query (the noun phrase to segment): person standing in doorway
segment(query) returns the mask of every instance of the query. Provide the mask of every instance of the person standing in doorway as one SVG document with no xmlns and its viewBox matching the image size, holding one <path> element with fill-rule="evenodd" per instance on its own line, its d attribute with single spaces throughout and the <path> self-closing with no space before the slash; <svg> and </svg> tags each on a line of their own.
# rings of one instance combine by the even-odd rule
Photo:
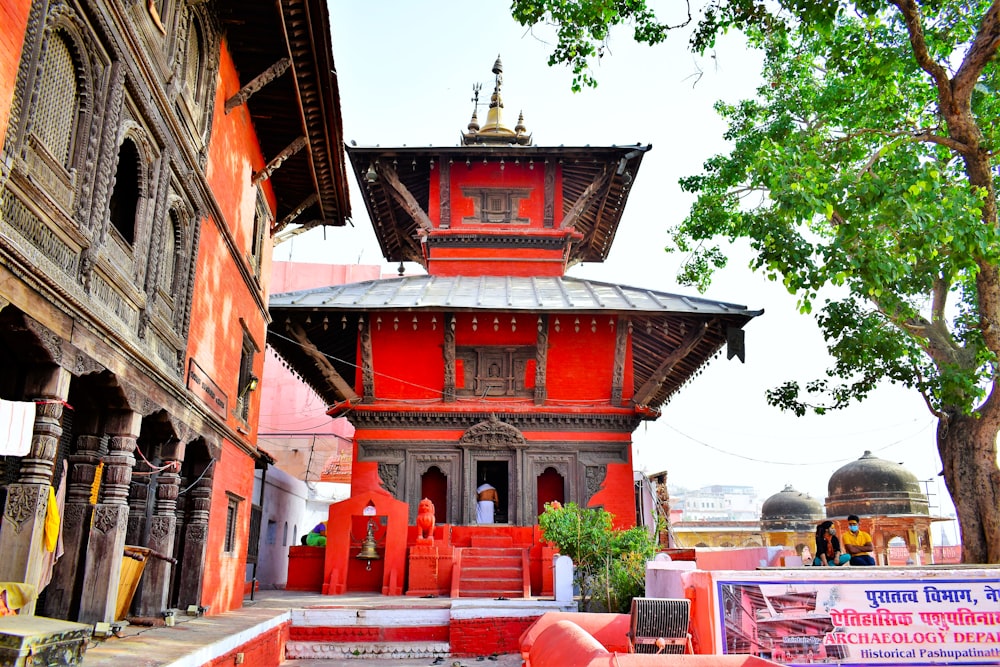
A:
<svg viewBox="0 0 1000 667">
<path fill-rule="evenodd" d="M 497 490 L 484 479 L 477 489 L 476 519 L 478 524 L 490 524 L 494 523 L 494 517 L 495 505 L 498 500 Z"/>
<path fill-rule="evenodd" d="M 848 516 L 848 525 L 849 531 L 842 536 L 842 544 L 844 549 L 850 556 L 850 566 L 875 566 L 876 562 L 872 554 L 874 550 L 872 539 L 867 532 L 860 530 L 860 520 L 858 516 L 853 514 Z"/>
</svg>

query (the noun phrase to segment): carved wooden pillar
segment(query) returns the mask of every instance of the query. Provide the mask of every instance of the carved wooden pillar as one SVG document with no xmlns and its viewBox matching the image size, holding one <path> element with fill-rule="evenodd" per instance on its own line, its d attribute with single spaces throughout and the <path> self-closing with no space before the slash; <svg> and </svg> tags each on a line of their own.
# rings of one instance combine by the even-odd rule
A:
<svg viewBox="0 0 1000 667">
<path fill-rule="evenodd" d="M 456 360 L 455 333 L 452 327 L 449 315 L 445 313 L 444 320 L 444 344 L 443 348 L 444 364 L 444 375 L 443 402 L 454 402 L 456 399 Z"/>
<path fill-rule="evenodd" d="M 150 474 L 153 470 L 145 460 L 136 460 L 133 475 L 130 483 L 128 504 L 130 509 L 128 519 L 126 538 L 126 544 L 135 545 L 143 545 L 143 536 L 145 532 L 148 509 L 148 499 L 150 488 Z"/>
<path fill-rule="evenodd" d="M 18 482 L 8 485 L 2 528 L 0 534 L 0 581 L 21 582 L 38 585 L 41 579 L 44 525 L 49 492 L 58 445 L 62 432 L 63 401 L 67 398 L 71 375 L 62 368 L 57 367 L 53 369 L 47 368 L 29 377 L 26 384 L 26 395 L 36 396 L 36 410 L 32 439 L 28 455 L 22 461 Z M 21 609 L 23 614 L 34 614 L 35 602 Z"/>
<path fill-rule="evenodd" d="M 616 328 L 616 336 L 615 351 L 612 384 L 612 391 L 611 402 L 614 407 L 620 407 L 622 403 L 625 371 L 625 362 L 627 355 L 628 334 L 630 333 L 630 321 L 622 315 L 618 320 Z"/>
<path fill-rule="evenodd" d="M 451 159 L 445 161 L 443 158 L 440 162 L 439 174 L 440 202 L 440 226 L 443 230 L 451 228 L 450 187 L 450 173 Z"/>
<path fill-rule="evenodd" d="M 208 535 L 208 524 L 214 469 L 214 462 L 210 462 L 205 472 L 187 493 L 188 520 L 185 528 L 184 543 L 179 565 L 181 580 L 178 593 L 178 607 L 183 609 L 191 605 L 200 605 Z"/>
<path fill-rule="evenodd" d="M 68 457 L 69 469 L 63 515 L 62 537 L 64 548 L 63 556 L 57 561 L 51 581 L 46 589 L 45 615 L 68 620 L 72 614 L 73 593 L 79 572 L 81 554 L 85 553 L 93 509 L 91 493 L 100 459 L 101 435 L 81 435 L 76 438 L 76 451 Z"/>
<path fill-rule="evenodd" d="M 362 402 L 371 403 L 376 400 L 374 382 L 374 372 L 372 348 L 371 333 L 371 319 L 362 317 L 359 321 L 359 326 L 361 341 L 362 374 L 363 390 Z"/>
<path fill-rule="evenodd" d="M 534 400 L 535 405 L 543 405 L 547 398 L 546 378 L 547 372 L 548 330 L 548 315 L 540 315 L 538 319 L 536 343 L 536 362 L 535 377 Z"/>
<path fill-rule="evenodd" d="M 78 621 L 86 623 L 111 622 L 114 618 L 129 512 L 128 498 L 136 443 L 141 424 L 141 415 L 130 411 L 119 411 L 109 418 L 107 428 L 109 434 L 108 453 L 104 463 L 104 477 L 98 503 L 95 507 L 87 551 Z"/>
<path fill-rule="evenodd" d="M 183 443 L 176 441 L 163 447 L 161 454 L 165 464 L 175 464 L 175 466 L 160 473 L 157 479 L 154 513 L 150 520 L 146 546 L 154 552 L 168 556 L 173 553 L 177 520 L 176 511 L 180 479 L 179 471 L 184 449 Z M 169 561 L 158 558 L 149 558 L 144 568 L 142 586 L 138 592 L 135 607 L 137 615 L 141 617 L 157 617 L 167 609 L 172 565 Z"/>
</svg>

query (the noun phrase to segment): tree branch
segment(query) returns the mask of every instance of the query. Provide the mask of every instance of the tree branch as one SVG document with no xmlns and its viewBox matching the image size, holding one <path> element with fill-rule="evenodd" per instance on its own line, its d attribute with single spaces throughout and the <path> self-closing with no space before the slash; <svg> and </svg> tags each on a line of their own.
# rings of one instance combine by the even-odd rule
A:
<svg viewBox="0 0 1000 667">
<path fill-rule="evenodd" d="M 996 54 L 1000 45 L 1000 0 L 994 0 L 990 7 L 985 14 L 975 39 L 953 79 L 952 87 L 955 97 L 964 100 L 970 99 L 974 87 L 986 66 Z"/>
<path fill-rule="evenodd" d="M 918 65 L 932 77 L 938 90 L 940 100 L 943 106 L 950 106 L 952 99 L 951 83 L 945 69 L 932 58 L 928 50 L 922 26 L 920 20 L 920 12 L 915 0 L 890 0 L 901 12 L 908 32 L 911 45 Z"/>
</svg>

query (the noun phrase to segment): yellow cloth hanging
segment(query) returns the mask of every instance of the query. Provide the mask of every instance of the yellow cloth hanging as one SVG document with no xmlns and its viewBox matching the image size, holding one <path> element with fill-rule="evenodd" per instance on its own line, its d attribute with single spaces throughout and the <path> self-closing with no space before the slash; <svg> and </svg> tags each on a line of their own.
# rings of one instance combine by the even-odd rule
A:
<svg viewBox="0 0 1000 667">
<path fill-rule="evenodd" d="M 45 520 L 44 524 L 43 541 L 46 550 L 50 552 L 54 552 L 56 548 L 58 540 L 60 525 L 60 516 L 54 487 L 50 485 L 49 489 Z"/>
<path fill-rule="evenodd" d="M 91 505 L 97 504 L 100 490 L 104 466 L 104 462 L 102 461 L 97 464 L 95 471 L 95 476 L 91 487 L 91 491 L 89 501 Z"/>
</svg>

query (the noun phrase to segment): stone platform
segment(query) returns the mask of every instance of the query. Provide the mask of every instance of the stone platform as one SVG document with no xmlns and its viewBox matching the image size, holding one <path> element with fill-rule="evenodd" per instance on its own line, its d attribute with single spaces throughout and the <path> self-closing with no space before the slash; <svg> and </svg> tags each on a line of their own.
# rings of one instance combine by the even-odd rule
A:
<svg viewBox="0 0 1000 667">
<path fill-rule="evenodd" d="M 547 599 L 505 600 L 432 598 L 367 594 L 334 596 L 288 591 L 259 591 L 242 609 L 215 616 L 201 617 L 178 616 L 175 627 L 125 626 L 117 636 L 100 642 L 92 641 L 84 657 L 83 667 L 197 667 L 216 663 L 260 637 L 278 632 L 287 624 L 288 640 L 285 645 L 288 658 L 283 664 L 293 667 L 390 664 L 399 667 L 409 664 L 474 665 L 520 666 L 519 648 L 516 643 L 523 628 L 543 613 L 566 609 L 566 604 Z M 513 642 L 508 650 L 498 641 Z M 276 663 L 253 667 L 278 667 Z M 476 652 L 466 652 L 471 645 Z"/>
</svg>

